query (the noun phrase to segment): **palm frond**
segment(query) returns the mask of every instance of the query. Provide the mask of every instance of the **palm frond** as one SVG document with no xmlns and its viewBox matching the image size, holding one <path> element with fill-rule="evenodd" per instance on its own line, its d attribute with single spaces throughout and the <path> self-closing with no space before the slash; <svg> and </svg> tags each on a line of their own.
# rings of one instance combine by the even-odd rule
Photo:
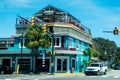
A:
<svg viewBox="0 0 120 80">
<path fill-rule="evenodd" d="M 29 39 L 27 43 L 26 42 L 26 47 L 31 48 L 39 48 L 41 46 L 45 48 L 48 48 L 50 45 L 49 39 L 50 35 L 46 33 L 44 33 L 41 26 L 39 27 L 30 27 L 26 30 L 25 35 L 26 39 Z"/>
</svg>

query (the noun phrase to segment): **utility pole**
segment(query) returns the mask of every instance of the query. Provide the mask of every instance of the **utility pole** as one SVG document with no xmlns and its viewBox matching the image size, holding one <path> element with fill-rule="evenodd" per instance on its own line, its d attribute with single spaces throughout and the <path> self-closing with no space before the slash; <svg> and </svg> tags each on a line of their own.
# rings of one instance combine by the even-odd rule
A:
<svg viewBox="0 0 120 80">
<path fill-rule="evenodd" d="M 52 49 L 51 60 L 51 66 L 50 64 L 51 68 L 50 74 L 53 75 L 54 75 L 55 69 L 55 61 L 54 48 L 54 33 L 53 26 L 51 26 L 52 28 L 52 32 L 49 32 L 45 29 L 47 29 L 47 25 L 45 23 L 44 26 L 44 28 L 43 29 L 45 34 L 46 32 L 52 36 L 52 40 L 51 41 L 52 45 Z"/>
<path fill-rule="evenodd" d="M 21 59 L 22 61 L 22 57 L 23 49 L 23 33 L 22 31 L 21 40 Z"/>
<path fill-rule="evenodd" d="M 52 49 L 51 62 L 51 74 L 54 75 L 54 74 L 55 68 L 54 70 L 55 66 L 55 63 L 54 56 L 55 58 L 54 53 L 54 31 L 52 31 Z"/>
</svg>

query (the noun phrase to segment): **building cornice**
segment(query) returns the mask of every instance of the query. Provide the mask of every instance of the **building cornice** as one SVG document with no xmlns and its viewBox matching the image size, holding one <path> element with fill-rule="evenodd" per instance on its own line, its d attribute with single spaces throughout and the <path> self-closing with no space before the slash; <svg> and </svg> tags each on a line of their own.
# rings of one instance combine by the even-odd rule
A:
<svg viewBox="0 0 120 80">
<path fill-rule="evenodd" d="M 75 30 L 88 37 L 91 37 L 91 35 L 83 31 L 76 26 L 72 24 L 66 23 L 47 23 L 48 27 L 50 26 L 57 27 L 62 27 L 71 28 Z"/>
</svg>

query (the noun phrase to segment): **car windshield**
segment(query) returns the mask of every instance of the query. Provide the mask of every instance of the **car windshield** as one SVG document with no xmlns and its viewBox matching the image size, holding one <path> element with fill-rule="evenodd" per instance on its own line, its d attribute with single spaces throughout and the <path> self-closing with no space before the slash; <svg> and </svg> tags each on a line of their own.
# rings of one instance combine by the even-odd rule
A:
<svg viewBox="0 0 120 80">
<path fill-rule="evenodd" d="M 99 67 L 99 64 L 91 64 L 90 67 Z"/>
<path fill-rule="evenodd" d="M 115 66 L 120 66 L 120 64 L 116 64 Z"/>
</svg>

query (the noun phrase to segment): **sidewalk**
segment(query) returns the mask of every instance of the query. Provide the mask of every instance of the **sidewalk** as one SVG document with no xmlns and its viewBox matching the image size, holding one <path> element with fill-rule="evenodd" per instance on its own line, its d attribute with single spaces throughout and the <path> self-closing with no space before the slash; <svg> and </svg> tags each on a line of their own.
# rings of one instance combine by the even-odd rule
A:
<svg viewBox="0 0 120 80">
<path fill-rule="evenodd" d="M 58 76 L 82 76 L 86 75 L 82 72 L 78 72 L 80 73 L 56 73 L 53 75 Z"/>
<path fill-rule="evenodd" d="M 51 76 L 82 76 L 86 75 L 82 72 L 78 72 L 80 73 L 53 73 L 55 74 Z M 48 73 L 43 74 L 45 73 L 40 73 L 42 74 L 11 74 L 15 76 L 19 76 L 32 75 L 43 75 L 41 76 L 45 75 L 43 76 L 48 75 L 52 75 Z"/>
</svg>

